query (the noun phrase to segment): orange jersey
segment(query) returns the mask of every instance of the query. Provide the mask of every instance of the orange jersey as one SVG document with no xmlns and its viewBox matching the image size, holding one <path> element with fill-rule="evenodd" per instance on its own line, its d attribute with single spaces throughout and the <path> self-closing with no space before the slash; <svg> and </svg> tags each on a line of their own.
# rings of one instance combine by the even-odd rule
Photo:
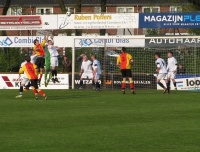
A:
<svg viewBox="0 0 200 152">
<path fill-rule="evenodd" d="M 117 59 L 117 65 L 120 65 L 120 69 L 131 69 L 131 62 L 132 56 L 129 54 L 127 53 L 124 53 L 120 54 L 120 55 Z"/>
<path fill-rule="evenodd" d="M 19 73 L 19 74 L 23 74 L 25 72 L 29 80 L 33 80 L 38 79 L 38 74 L 36 68 L 38 67 L 36 65 L 29 62 L 28 62 L 20 68 Z"/>
<path fill-rule="evenodd" d="M 38 45 L 34 45 L 33 49 L 36 53 L 37 56 L 45 56 L 44 45 L 45 47 L 46 40 L 43 41 L 43 42 Z"/>
</svg>

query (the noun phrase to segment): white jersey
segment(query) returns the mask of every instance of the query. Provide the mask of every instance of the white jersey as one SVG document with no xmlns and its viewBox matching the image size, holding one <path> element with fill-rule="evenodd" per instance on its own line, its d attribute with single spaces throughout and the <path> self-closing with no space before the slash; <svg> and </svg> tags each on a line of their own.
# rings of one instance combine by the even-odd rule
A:
<svg viewBox="0 0 200 152">
<path fill-rule="evenodd" d="M 100 62 L 98 60 L 94 60 L 92 66 L 93 70 L 96 69 L 97 69 L 97 74 L 101 74 L 101 69 Z"/>
<path fill-rule="evenodd" d="M 48 45 L 48 50 L 50 54 L 50 57 L 58 57 L 59 53 L 58 54 L 57 48 L 52 48 L 53 45 Z"/>
<path fill-rule="evenodd" d="M 162 58 L 158 58 L 155 63 L 156 63 L 157 68 L 160 68 L 159 73 L 160 74 L 167 74 L 167 70 L 166 63 Z"/>
<path fill-rule="evenodd" d="M 172 72 L 177 70 L 177 60 L 173 57 L 169 58 L 168 57 L 168 61 L 167 70 L 170 72 Z"/>
<path fill-rule="evenodd" d="M 37 55 L 32 55 L 30 56 L 31 60 L 30 62 L 33 64 L 35 64 L 37 57 Z"/>
<path fill-rule="evenodd" d="M 21 63 L 21 67 L 19 68 L 22 68 L 27 62 L 28 61 L 23 61 L 25 62 Z M 28 80 L 28 75 L 27 77 L 26 71 L 25 73 L 24 71 L 23 78 L 27 78 Z"/>
<path fill-rule="evenodd" d="M 81 66 L 81 70 L 82 69 L 84 73 L 92 73 L 92 62 L 89 60 L 85 61 L 83 61 Z"/>
</svg>

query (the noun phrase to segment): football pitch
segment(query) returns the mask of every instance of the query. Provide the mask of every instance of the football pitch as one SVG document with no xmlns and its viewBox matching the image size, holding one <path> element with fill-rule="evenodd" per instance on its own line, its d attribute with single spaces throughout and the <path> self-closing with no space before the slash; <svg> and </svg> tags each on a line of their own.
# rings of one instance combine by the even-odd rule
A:
<svg viewBox="0 0 200 152">
<path fill-rule="evenodd" d="M 137 95 L 133 95 L 128 92 L 124 95 L 118 90 L 97 92 L 85 90 L 44 90 L 48 96 L 47 102 L 41 98 L 38 100 L 34 100 L 32 92 L 24 92 L 23 99 L 14 99 L 19 90 L 0 90 L 0 152 L 166 152 L 195 152 L 200 151 L 200 93 L 194 92 L 181 92 L 177 91 L 164 95 L 158 91 L 137 91 Z"/>
</svg>

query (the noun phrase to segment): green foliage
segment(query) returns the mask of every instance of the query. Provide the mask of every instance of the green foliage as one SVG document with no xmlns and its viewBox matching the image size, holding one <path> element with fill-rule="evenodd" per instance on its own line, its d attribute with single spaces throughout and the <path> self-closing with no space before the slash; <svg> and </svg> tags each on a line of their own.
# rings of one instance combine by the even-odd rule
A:
<svg viewBox="0 0 200 152">
<path fill-rule="evenodd" d="M 18 48 L 3 48 L 5 49 L 0 49 L 0 72 L 9 72 L 11 71 L 13 67 L 17 67 L 15 68 L 19 67 L 21 62 L 24 55 L 25 54 L 21 54 L 21 50 Z"/>
</svg>

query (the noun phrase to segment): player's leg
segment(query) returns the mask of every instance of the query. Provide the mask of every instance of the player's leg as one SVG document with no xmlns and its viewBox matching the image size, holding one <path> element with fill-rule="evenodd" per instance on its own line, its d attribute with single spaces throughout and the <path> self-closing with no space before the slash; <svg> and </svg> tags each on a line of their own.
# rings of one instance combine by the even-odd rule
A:
<svg viewBox="0 0 200 152">
<path fill-rule="evenodd" d="M 37 89 L 38 85 L 37 82 L 38 84 L 37 80 L 31 80 L 31 88 L 32 88 L 36 101 L 38 98 L 38 93 L 36 87 Z"/>
<path fill-rule="evenodd" d="M 93 78 L 95 85 L 95 91 L 101 91 L 101 87 L 99 82 L 100 76 L 100 74 L 96 74 L 94 77 L 94 80 Z"/>
<path fill-rule="evenodd" d="M 45 60 L 42 56 L 40 59 L 40 71 L 39 82 L 40 80 L 39 85 L 42 79 L 44 70 Z"/>
<path fill-rule="evenodd" d="M 126 82 L 126 70 L 121 70 L 122 78 L 121 89 L 122 87 L 122 93 L 125 94 Z"/>
<path fill-rule="evenodd" d="M 171 76 L 171 79 L 173 83 L 175 90 L 177 90 L 176 81 L 175 82 L 176 73 L 173 72 Z"/>
<path fill-rule="evenodd" d="M 80 80 L 80 85 L 79 89 L 83 89 L 83 80 L 86 79 L 87 79 L 87 74 L 86 73 L 82 73 Z"/>
<path fill-rule="evenodd" d="M 165 78 L 163 78 L 166 84 L 167 88 L 168 94 L 170 93 L 170 82 L 168 81 L 169 79 L 168 78 L 168 74 L 163 74 L 163 77 Z"/>
<path fill-rule="evenodd" d="M 39 94 L 44 97 L 45 101 L 47 98 L 47 97 L 45 93 L 40 89 L 38 88 L 37 90 L 38 94 Z"/>
<path fill-rule="evenodd" d="M 170 93 L 170 89 L 171 81 L 171 72 L 168 72 L 166 80 L 165 80 L 168 92 L 168 95 Z"/>
<path fill-rule="evenodd" d="M 127 69 L 126 71 L 126 75 L 129 79 L 130 87 L 132 94 L 136 94 L 135 93 L 134 83 L 132 77 L 132 73 L 130 69 Z"/>
<path fill-rule="evenodd" d="M 160 83 L 161 79 L 165 78 L 163 76 L 163 74 L 158 74 L 157 79 L 157 83 L 160 87 L 164 89 L 163 93 L 166 93 L 167 89 L 163 84 L 161 81 Z"/>
<path fill-rule="evenodd" d="M 23 78 L 21 83 L 19 91 L 19 95 L 16 96 L 16 98 L 21 98 L 23 93 L 23 88 L 25 85 L 29 80 L 27 78 Z"/>
<path fill-rule="evenodd" d="M 55 73 L 55 82 L 58 82 L 59 83 L 57 76 L 57 71 L 58 63 L 58 59 L 59 58 L 55 57 L 55 69 L 54 67 Z"/>
<path fill-rule="evenodd" d="M 30 85 L 30 80 L 28 80 L 24 86 L 24 90 L 23 88 L 24 91 L 29 91 Z"/>
</svg>

